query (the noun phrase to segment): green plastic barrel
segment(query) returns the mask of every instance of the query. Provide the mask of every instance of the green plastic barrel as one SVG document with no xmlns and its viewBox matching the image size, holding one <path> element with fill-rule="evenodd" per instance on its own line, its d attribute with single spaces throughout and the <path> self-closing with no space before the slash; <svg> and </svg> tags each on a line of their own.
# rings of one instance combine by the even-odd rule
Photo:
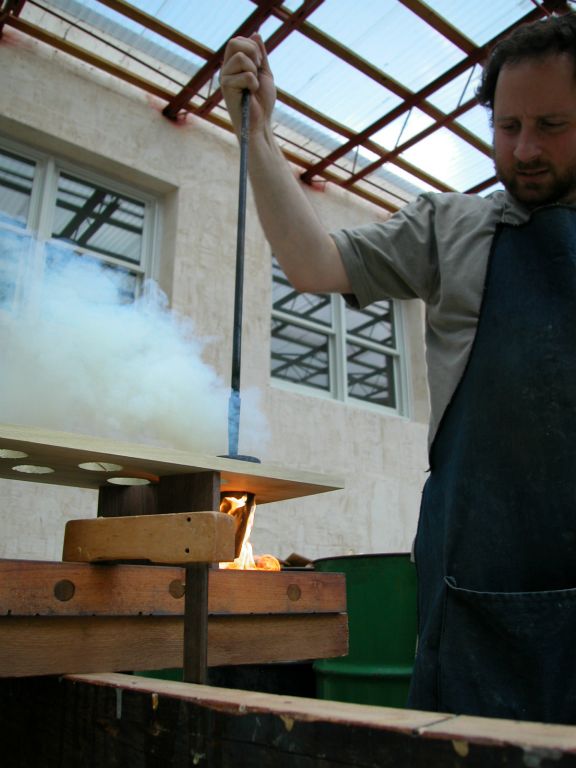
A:
<svg viewBox="0 0 576 768">
<path fill-rule="evenodd" d="M 314 564 L 317 571 L 345 573 L 347 588 L 347 606 L 349 622 L 349 655 L 340 658 L 314 661 L 318 697 L 324 699 L 405 708 L 415 653 L 417 627 L 416 570 L 408 554 L 377 554 L 317 559 Z"/>
</svg>

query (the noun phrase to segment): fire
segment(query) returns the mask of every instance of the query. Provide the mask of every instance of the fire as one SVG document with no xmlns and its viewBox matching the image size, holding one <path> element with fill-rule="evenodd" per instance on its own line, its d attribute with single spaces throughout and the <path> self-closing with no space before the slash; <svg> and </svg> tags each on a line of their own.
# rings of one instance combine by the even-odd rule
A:
<svg viewBox="0 0 576 768">
<path fill-rule="evenodd" d="M 254 556 L 252 546 L 249 540 L 253 528 L 256 506 L 252 496 L 250 500 L 247 493 L 240 496 L 226 496 L 221 500 L 220 511 L 233 516 L 236 521 L 236 548 L 237 556 L 233 562 L 221 562 L 218 566 L 222 569 L 257 570 L 280 571 L 280 563 L 273 555 Z"/>
</svg>

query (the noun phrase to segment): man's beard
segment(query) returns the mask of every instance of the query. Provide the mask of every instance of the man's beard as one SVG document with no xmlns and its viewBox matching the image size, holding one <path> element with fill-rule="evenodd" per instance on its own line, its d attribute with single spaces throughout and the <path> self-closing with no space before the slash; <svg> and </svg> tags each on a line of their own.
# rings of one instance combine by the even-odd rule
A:
<svg viewBox="0 0 576 768">
<path fill-rule="evenodd" d="M 517 163 L 511 172 L 503 172 L 496 162 L 496 169 L 498 177 L 508 191 L 518 200 L 530 208 L 561 202 L 575 201 L 576 197 L 576 165 L 568 167 L 563 173 L 559 173 L 549 166 L 536 163 Z M 523 172 L 544 170 L 548 171 L 548 179 L 544 182 L 540 181 L 535 177 L 533 183 L 528 179 L 519 179 L 518 174 Z"/>
</svg>

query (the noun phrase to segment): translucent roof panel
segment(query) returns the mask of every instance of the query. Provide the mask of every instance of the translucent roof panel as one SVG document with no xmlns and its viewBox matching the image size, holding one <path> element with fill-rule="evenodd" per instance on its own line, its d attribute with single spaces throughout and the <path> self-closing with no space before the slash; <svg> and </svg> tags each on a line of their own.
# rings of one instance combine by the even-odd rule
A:
<svg viewBox="0 0 576 768">
<path fill-rule="evenodd" d="M 400 146 L 431 126 L 434 122 L 434 120 L 417 108 L 413 109 L 400 116 L 373 135 L 373 140 L 387 150 L 392 150 L 398 146 Z"/>
<path fill-rule="evenodd" d="M 440 88 L 436 90 L 427 97 L 427 101 L 447 114 L 453 112 L 457 107 L 471 99 L 475 98 L 475 91 L 479 83 L 481 72 L 480 66 L 473 66 Z"/>
<path fill-rule="evenodd" d="M 464 190 L 475 185 L 493 174 L 492 159 L 478 152 L 471 153 L 468 145 L 453 133 L 445 128 L 441 128 L 409 149 L 402 155 L 405 159 L 436 177 L 441 178 L 457 190 Z"/>
<path fill-rule="evenodd" d="M 249 0 L 219 0 L 211 3 L 194 1 L 183 3 L 178 0 L 150 0 L 136 4 L 151 15 L 212 50 L 217 50 L 223 45 L 248 16 L 255 11 L 255 5 Z"/>
<path fill-rule="evenodd" d="M 506 29 L 534 9 L 534 0 L 427 0 L 427 5 L 451 24 L 477 45 L 484 45 L 494 37 L 499 32 Z"/>
<path fill-rule="evenodd" d="M 382 114 L 400 103 L 401 99 L 355 68 L 297 32 L 294 32 L 277 48 L 269 55 L 270 63 L 278 88 L 289 92 L 318 111 L 330 114 L 333 119 L 358 132 L 369 125 Z M 294 61 L 305 61 L 305 66 L 294 66 Z"/>
<path fill-rule="evenodd" d="M 2 43 L 12 35 L 29 35 L 58 50 L 167 101 L 163 114 L 172 118 L 192 112 L 230 131 L 229 118 L 217 84 L 222 46 L 240 29 L 260 32 L 269 45 L 271 63 L 280 95 L 274 117 L 274 131 L 289 159 L 301 168 L 305 182 L 331 180 L 391 211 L 422 190 L 479 190 L 482 195 L 494 186 L 494 171 L 490 154 L 491 130 L 487 113 L 473 102 L 485 46 L 521 21 L 540 19 L 547 13 L 541 0 L 325 0 L 312 10 L 301 0 L 287 0 L 275 6 L 267 0 L 53 0 L 45 3 L 6 3 Z M 10 66 L 10 45 L 4 45 L 3 66 Z"/>
<path fill-rule="evenodd" d="M 490 121 L 489 113 L 484 107 L 477 105 L 459 117 L 457 122 L 490 146 L 492 142 L 492 131 Z"/>
<path fill-rule="evenodd" d="M 361 4 L 343 0 L 330 0 L 323 3 L 310 19 L 311 23 L 338 40 L 359 56 L 367 60 L 412 91 L 417 91 L 463 58 L 463 53 L 458 48 L 396 0 L 362 0 Z M 414 55 L 418 51 L 426 52 L 424 56 Z"/>
<path fill-rule="evenodd" d="M 273 128 L 276 135 L 286 146 L 291 152 L 295 152 L 300 148 L 304 150 L 306 159 L 310 162 L 323 158 L 331 151 L 345 143 L 345 139 L 341 135 L 322 127 L 321 130 L 314 120 L 302 115 L 287 105 L 277 105 L 273 117 Z M 310 153 L 315 157 L 309 157 Z"/>
<path fill-rule="evenodd" d="M 104 33 L 104 40 L 111 38 L 119 43 L 128 54 L 136 55 L 143 54 L 150 57 L 160 63 L 168 63 L 179 67 L 183 73 L 190 73 L 204 64 L 205 59 L 174 43 L 152 30 L 125 16 L 121 13 L 95 0 L 50 0 L 53 6 L 77 19 L 82 30 L 96 27 Z M 155 17 L 162 21 L 161 17 Z"/>
</svg>

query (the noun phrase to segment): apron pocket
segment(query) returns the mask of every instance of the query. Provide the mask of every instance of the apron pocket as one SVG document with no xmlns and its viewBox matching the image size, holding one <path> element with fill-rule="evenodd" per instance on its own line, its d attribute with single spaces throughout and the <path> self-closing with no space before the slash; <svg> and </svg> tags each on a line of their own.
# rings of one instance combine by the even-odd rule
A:
<svg viewBox="0 0 576 768">
<path fill-rule="evenodd" d="M 546 722 L 576 724 L 576 589 L 521 593 L 481 592 L 458 588 L 452 578 L 447 578 L 445 607 L 440 648 L 438 689 L 440 711 Z"/>
</svg>

